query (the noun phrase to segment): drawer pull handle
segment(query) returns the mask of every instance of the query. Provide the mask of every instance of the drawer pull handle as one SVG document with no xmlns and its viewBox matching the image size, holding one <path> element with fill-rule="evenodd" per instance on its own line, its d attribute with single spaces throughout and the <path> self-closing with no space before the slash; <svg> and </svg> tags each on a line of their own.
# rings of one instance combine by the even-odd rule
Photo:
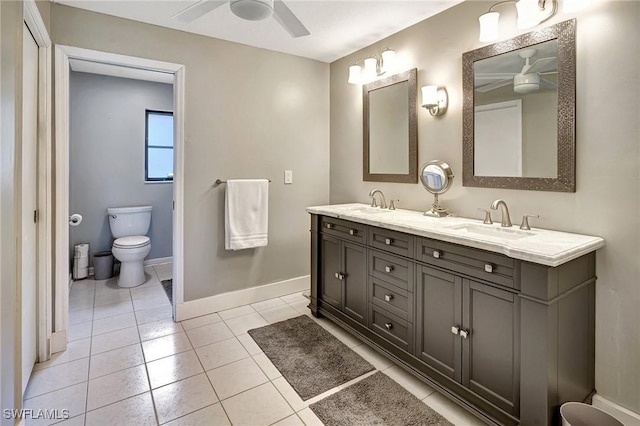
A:
<svg viewBox="0 0 640 426">
<path fill-rule="evenodd" d="M 395 297 L 391 294 L 385 294 L 384 296 L 384 300 L 387 302 L 389 302 Z"/>
<path fill-rule="evenodd" d="M 433 254 L 433 257 L 437 259 L 441 257 L 442 254 L 443 253 L 438 250 L 434 250 L 432 256 Z"/>
<path fill-rule="evenodd" d="M 470 331 L 466 330 L 461 330 L 460 329 L 459 334 L 462 338 L 467 339 L 470 334 Z"/>
<path fill-rule="evenodd" d="M 349 232 L 350 235 L 355 236 L 357 234 L 357 230 L 353 229 L 350 229 Z"/>
<path fill-rule="evenodd" d="M 337 278 L 339 280 L 343 280 L 345 276 L 344 275 L 344 274 L 337 272 L 335 274 L 335 278 Z"/>
<path fill-rule="evenodd" d="M 394 269 L 394 267 L 390 265 L 389 266 L 385 266 L 384 270 L 386 271 L 384 272 L 391 273 Z"/>
<path fill-rule="evenodd" d="M 460 331 L 459 327 L 455 326 L 452 326 L 451 329 L 452 334 L 457 335 L 461 332 Z"/>
<path fill-rule="evenodd" d="M 387 330 L 391 330 L 393 328 L 393 324 L 391 323 L 386 323 L 384 324 Z"/>
<path fill-rule="evenodd" d="M 493 268 L 494 268 L 492 264 L 487 263 L 487 264 L 484 265 L 484 268 L 485 272 L 489 273 L 493 273 Z"/>
<path fill-rule="evenodd" d="M 389 238 L 386 238 L 385 240 L 385 244 L 387 245 L 391 245 L 393 243 L 393 239 Z"/>
<path fill-rule="evenodd" d="M 327 229 L 331 229 L 333 228 L 333 224 L 329 223 L 326 223 L 325 226 Z"/>
</svg>

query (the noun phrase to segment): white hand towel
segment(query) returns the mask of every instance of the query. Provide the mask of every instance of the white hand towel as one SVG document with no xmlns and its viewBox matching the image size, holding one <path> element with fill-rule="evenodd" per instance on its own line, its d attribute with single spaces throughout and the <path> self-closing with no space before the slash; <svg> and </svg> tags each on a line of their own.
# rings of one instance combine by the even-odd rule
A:
<svg viewBox="0 0 640 426">
<path fill-rule="evenodd" d="M 238 250 L 257 247 L 267 246 L 268 242 L 268 189 L 269 181 L 265 179 L 245 179 L 241 180 L 228 180 L 225 198 L 225 250 Z"/>
</svg>

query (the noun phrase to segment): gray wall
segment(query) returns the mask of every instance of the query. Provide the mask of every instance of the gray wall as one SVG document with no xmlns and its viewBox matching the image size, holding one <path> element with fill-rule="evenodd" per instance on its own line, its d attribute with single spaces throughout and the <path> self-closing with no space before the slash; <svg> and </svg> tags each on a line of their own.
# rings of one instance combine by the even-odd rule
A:
<svg viewBox="0 0 640 426">
<path fill-rule="evenodd" d="M 309 274 L 309 218 L 304 207 L 329 203 L 329 64 L 91 12 L 57 4 L 51 4 L 51 36 L 54 43 L 183 64 L 186 71 L 184 174 L 184 293 L 186 301 L 293 278 Z M 244 178 L 262 177 L 271 179 L 269 214 L 269 246 L 264 248 L 231 252 L 224 250 L 224 187 L 211 187 L 216 178 Z M 294 184 L 283 185 L 284 169 L 294 170 Z"/>
<path fill-rule="evenodd" d="M 168 111 L 173 111 L 173 85 L 85 73 L 70 72 L 70 213 L 80 213 L 84 220 L 78 227 L 70 227 L 70 247 L 77 243 L 89 243 L 91 252 L 110 251 L 113 239 L 111 235 L 106 208 L 111 207 L 148 205 L 153 206 L 151 226 L 148 235 L 151 240 L 151 250 L 147 260 L 172 256 L 172 215 L 173 183 L 144 183 L 145 145 L 145 109 Z"/>
<path fill-rule="evenodd" d="M 451 190 L 440 197 L 441 204 L 461 216 L 481 218 L 478 207 L 486 208 L 496 198 L 504 198 L 509 205 L 514 222 L 518 222 L 524 213 L 539 213 L 541 218 L 532 220 L 532 226 L 602 236 L 608 245 L 597 252 L 596 329 L 596 388 L 601 395 L 636 412 L 640 412 L 640 315 L 640 150 L 640 60 L 640 1 L 598 1 L 577 15 L 577 193 L 560 193 L 463 187 L 461 183 L 462 159 L 462 53 L 480 47 L 477 18 L 494 2 L 468 1 L 331 64 L 331 203 L 368 201 L 367 193 L 375 187 L 383 190 L 388 198 L 400 198 L 400 208 L 426 210 L 433 198 L 419 185 L 362 182 L 362 134 L 361 87 L 347 84 L 348 66 L 387 47 L 395 49 L 407 69 L 418 67 L 418 85 L 435 84 L 446 86 L 450 97 L 449 111 L 441 118 L 432 117 L 422 107 L 418 114 L 419 164 L 434 159 L 447 160 L 456 175 Z M 516 36 L 515 7 L 501 8 L 501 39 Z M 576 17 L 560 12 L 544 26 Z"/>
</svg>

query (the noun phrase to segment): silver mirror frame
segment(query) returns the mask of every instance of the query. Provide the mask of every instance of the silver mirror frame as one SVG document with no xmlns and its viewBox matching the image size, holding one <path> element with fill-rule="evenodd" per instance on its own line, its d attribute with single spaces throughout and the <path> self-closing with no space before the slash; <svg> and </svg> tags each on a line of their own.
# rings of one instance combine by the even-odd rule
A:
<svg viewBox="0 0 640 426">
<path fill-rule="evenodd" d="M 576 192 L 576 145 L 575 141 L 576 129 L 576 106 L 576 44 L 575 39 L 576 19 L 572 19 L 504 41 L 493 44 L 462 54 L 463 70 L 463 167 L 462 186 L 564 192 Z M 557 178 L 475 176 L 474 171 L 474 62 L 491 57 L 555 39 L 558 41 L 558 100 L 557 123 Z"/>
<path fill-rule="evenodd" d="M 415 68 L 404 72 L 400 73 L 366 84 L 362 86 L 363 106 L 363 181 L 406 183 L 418 183 L 417 168 L 417 153 L 418 149 L 416 104 L 417 100 L 417 69 Z M 369 92 L 384 87 L 403 82 L 407 81 L 409 86 L 408 107 L 409 128 L 408 149 L 409 156 L 408 159 L 408 174 L 380 174 L 370 173 L 370 168 L 369 155 L 370 151 L 369 140 Z"/>
<path fill-rule="evenodd" d="M 445 217 L 450 215 L 450 213 L 439 205 L 439 194 L 443 194 L 449 189 L 452 184 L 453 178 L 455 177 L 451 168 L 447 163 L 439 160 L 434 160 L 422 165 L 419 172 L 419 178 L 422 184 L 427 191 L 434 195 L 434 201 L 430 210 L 424 212 L 424 216 L 439 217 Z M 445 183 L 443 188 L 439 190 L 435 190 L 429 186 L 427 182 L 424 179 L 424 170 L 430 166 L 437 166 L 442 171 L 445 178 Z"/>
</svg>

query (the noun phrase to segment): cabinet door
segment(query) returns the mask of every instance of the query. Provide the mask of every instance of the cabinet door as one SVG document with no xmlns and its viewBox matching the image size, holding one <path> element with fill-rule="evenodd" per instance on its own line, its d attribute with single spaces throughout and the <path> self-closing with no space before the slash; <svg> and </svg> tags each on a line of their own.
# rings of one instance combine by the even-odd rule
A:
<svg viewBox="0 0 640 426">
<path fill-rule="evenodd" d="M 457 381 L 461 381 L 462 361 L 462 339 L 452 331 L 452 327 L 462 328 L 462 278 L 449 273 L 423 266 L 419 268 L 419 279 L 417 287 L 416 322 L 417 329 L 416 354 L 421 360 L 448 377 Z"/>
<path fill-rule="evenodd" d="M 343 269 L 345 277 L 343 285 L 344 292 L 343 297 L 344 304 L 343 311 L 348 315 L 359 322 L 366 325 L 367 301 L 367 278 L 366 249 L 361 246 L 347 242 L 343 242 Z"/>
<path fill-rule="evenodd" d="M 342 280 L 336 274 L 342 273 L 340 248 L 341 244 L 340 240 L 330 236 L 321 235 L 321 251 L 320 255 L 322 260 L 322 276 L 320 282 L 322 301 L 340 309 L 342 301 Z"/>
<path fill-rule="evenodd" d="M 479 395 L 506 411 L 516 415 L 519 410 L 519 335 L 519 305 L 518 300 L 513 293 L 469 280 L 464 280 L 464 329 L 469 331 L 469 337 L 461 339 L 463 343 L 463 384 Z"/>
</svg>

